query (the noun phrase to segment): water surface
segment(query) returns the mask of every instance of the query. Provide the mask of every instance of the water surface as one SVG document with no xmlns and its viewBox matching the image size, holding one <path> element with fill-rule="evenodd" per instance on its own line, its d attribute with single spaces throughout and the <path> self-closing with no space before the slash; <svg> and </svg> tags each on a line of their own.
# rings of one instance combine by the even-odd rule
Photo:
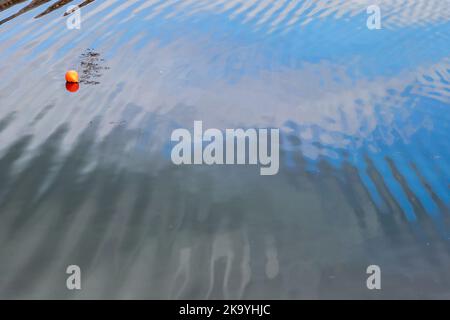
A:
<svg viewBox="0 0 450 320">
<path fill-rule="evenodd" d="M 208 0 L 0 1 L 0 237 L 0 298 L 255 298 L 450 298 L 449 220 L 450 206 L 449 126 L 450 86 L 450 0 L 312 0 Z M 278 176 L 260 176 L 256 166 L 174 166 L 170 160 L 170 132 L 176 128 L 192 128 L 194 120 L 201 120 L 207 128 L 281 128 L 281 164 Z M 65 268 L 74 263 L 82 268 L 82 291 L 67 291 Z M 382 291 L 369 291 L 366 287 L 366 267 L 372 263 L 382 267 Z M 375 2 L 382 10 L 382 30 L 368 30 L 366 8 Z M 63 78 L 68 69 L 79 69 L 82 81 L 77 92 L 67 92 Z M 81 30 L 68 30 L 66 10 L 72 5 L 81 6 Z"/>
</svg>

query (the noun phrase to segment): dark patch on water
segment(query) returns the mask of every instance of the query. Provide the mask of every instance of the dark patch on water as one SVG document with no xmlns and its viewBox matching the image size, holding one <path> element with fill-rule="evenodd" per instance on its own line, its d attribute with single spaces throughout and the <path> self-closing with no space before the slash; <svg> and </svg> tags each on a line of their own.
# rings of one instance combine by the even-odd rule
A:
<svg viewBox="0 0 450 320">
<path fill-rule="evenodd" d="M 104 65 L 105 61 L 102 57 L 101 59 L 100 53 L 94 51 L 94 49 L 87 49 L 80 57 L 81 60 L 80 65 L 81 68 L 80 83 L 90 85 L 96 85 L 101 82 L 98 81 L 103 74 L 103 71 L 110 68 Z"/>
</svg>

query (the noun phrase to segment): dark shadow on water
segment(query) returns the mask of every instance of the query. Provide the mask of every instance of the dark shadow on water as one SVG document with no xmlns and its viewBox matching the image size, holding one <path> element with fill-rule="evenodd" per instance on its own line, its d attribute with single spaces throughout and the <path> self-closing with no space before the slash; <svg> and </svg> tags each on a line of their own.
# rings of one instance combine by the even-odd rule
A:
<svg viewBox="0 0 450 320">
<path fill-rule="evenodd" d="M 12 121 L 13 121 L 16 115 L 16 112 L 11 112 L 11 113 L 2 119 L 0 121 L 0 133 L 7 128 Z"/>
<path fill-rule="evenodd" d="M 6 150 L 0 159 L 0 250 L 5 276 L 0 282 L 0 297 L 7 297 L 79 297 L 65 289 L 64 269 L 68 265 L 77 263 L 93 284 L 84 290 L 86 297 L 121 298 L 124 292 L 133 292 L 132 297 L 149 298 L 236 298 L 363 297 L 368 295 L 366 288 L 357 289 L 357 269 L 371 264 L 371 259 L 383 262 L 393 277 L 411 268 L 420 273 L 424 265 L 433 270 L 440 283 L 433 286 L 427 282 L 432 292 L 438 294 L 441 286 L 450 283 L 444 267 L 449 260 L 447 242 L 440 238 L 424 212 L 420 224 L 410 225 L 368 158 L 369 172 L 388 205 L 382 211 L 372 202 L 359 177 L 357 170 L 347 163 L 339 171 L 322 161 L 318 173 L 309 173 L 303 168 L 306 161 L 299 153 L 293 158 L 296 174 L 282 169 L 278 176 L 263 184 L 244 170 L 237 181 L 221 174 L 219 181 L 205 172 L 194 173 L 189 169 L 168 165 L 153 173 L 134 171 L 113 159 L 129 152 L 123 149 L 127 142 L 139 140 L 141 130 L 119 125 L 98 142 L 99 119 L 94 119 L 79 136 L 68 152 L 61 156 L 62 142 L 69 131 L 68 124 L 63 124 L 37 148 L 22 170 L 12 170 L 26 152 L 33 136 L 22 136 Z M 415 284 L 407 278 L 392 278 L 399 287 L 385 293 L 385 297 L 413 296 Z M 35 121 L 42 121 L 50 105 L 37 115 Z M 17 253 L 7 259 L 3 254 L 17 249 Z M 227 196 L 231 186 L 241 192 Z M 10 115 L 0 121 L 4 125 L 13 119 Z M 350 259 L 340 263 L 341 255 L 350 255 Z M 140 114 L 136 112 L 127 120 L 131 121 Z M 148 158 L 149 169 L 156 159 Z M 402 183 L 398 171 L 396 178 Z M 420 205 L 414 210 L 423 211 Z M 375 232 L 380 227 L 382 234 Z"/>
</svg>

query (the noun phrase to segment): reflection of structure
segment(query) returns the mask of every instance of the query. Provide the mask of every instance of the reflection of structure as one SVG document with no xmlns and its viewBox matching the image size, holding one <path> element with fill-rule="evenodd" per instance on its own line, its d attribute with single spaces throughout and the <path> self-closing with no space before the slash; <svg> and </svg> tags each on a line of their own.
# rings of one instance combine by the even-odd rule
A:
<svg viewBox="0 0 450 320">
<path fill-rule="evenodd" d="M 378 209 L 370 200 L 355 168 L 347 164 L 337 170 L 321 162 L 320 173 L 312 174 L 303 169 L 307 161 L 300 154 L 295 163 L 299 169 L 297 174 L 289 174 L 287 181 L 284 171 L 269 184 L 246 169 L 236 172 L 234 168 L 223 168 L 219 171 L 200 171 L 168 165 L 155 170 L 158 158 L 145 153 L 130 154 L 129 143 L 140 135 L 137 129 L 117 125 L 105 137 L 100 137 L 101 123 L 99 118 L 93 120 L 79 135 L 66 154 L 60 154 L 73 124 L 62 123 L 30 153 L 28 146 L 38 137 L 33 135 L 16 138 L 0 156 L 0 265 L 0 298 L 50 297 L 69 298 L 74 293 L 79 298 L 194 298 L 205 299 L 359 297 L 367 291 L 354 272 L 363 272 L 367 259 L 381 260 L 389 271 L 386 275 L 389 281 L 397 281 L 398 287 L 381 292 L 388 297 L 393 294 L 413 298 L 421 294 L 440 295 L 440 285 L 447 289 L 450 282 L 446 269 L 449 263 L 445 239 L 439 239 L 425 212 L 420 211 L 421 219 L 411 235 L 411 228 L 381 175 L 368 160 L 368 169 L 387 203 L 387 212 L 376 214 Z M 86 289 L 75 293 L 65 289 L 58 275 L 61 269 L 76 260 L 86 272 Z M 419 285 L 399 276 L 409 272 L 429 285 L 425 293 L 414 289 Z M 13 114 L 0 118 L 0 137 L 15 123 Z M 52 114 L 52 107 L 48 106 L 34 120 L 34 128 L 45 123 Z M 415 238 L 420 231 L 430 243 L 425 249 Z M 151 125 L 157 124 L 160 118 L 155 113 L 147 115 Z M 19 170 L 13 170 L 24 158 L 30 158 Z M 128 120 L 138 119 L 140 113 L 136 112 Z M 23 273 L 34 275 L 23 281 Z M 161 134 L 157 129 L 151 139 Z M 7 252 L 17 252 L 6 259 Z M 406 257 L 408 263 L 397 263 Z"/>
<path fill-rule="evenodd" d="M 95 1 L 96 0 L 87 0 L 83 2 L 76 7 L 81 8 Z M 74 12 L 75 10 L 76 9 L 72 9 L 72 10 L 68 11 L 63 15 L 66 16 Z"/>
<path fill-rule="evenodd" d="M 5 23 L 25 13 L 42 5 L 51 1 L 52 0 L 32 0 L 29 4 L 20 10 L 16 13 L 0 21 L 0 25 Z M 37 19 L 48 14 L 52 12 L 73 1 L 74 0 L 61 0 L 56 2 L 50 6 L 43 12 L 36 16 Z M 25 2 L 25 0 L 13 0 L 11 1 L 0 1 L 0 12 L 10 8 L 15 5 Z M 96 0 L 87 0 L 78 5 L 79 9 L 80 8 L 89 4 Z"/>
<path fill-rule="evenodd" d="M 0 3 L 0 12 L 5 10 L 15 5 L 26 1 L 24 0 L 1 0 Z"/>
<path fill-rule="evenodd" d="M 231 20 L 240 20 L 244 23 L 252 24 L 256 29 L 267 28 L 269 32 L 278 31 L 286 32 L 295 28 L 309 24 L 317 20 L 332 17 L 339 19 L 343 17 L 350 17 L 365 13 L 368 6 L 375 4 L 383 8 L 383 12 L 390 13 L 383 17 L 383 25 L 387 28 L 402 27 L 417 24 L 426 24 L 442 22 L 450 20 L 450 8 L 447 1 L 439 0 L 399 0 L 395 1 L 389 0 L 321 0 L 311 1 L 289 0 L 237 0 L 233 1 L 213 0 L 176 1 L 172 2 L 165 0 L 155 0 L 153 1 L 144 1 L 135 9 L 137 13 L 151 8 L 147 18 L 156 17 L 169 9 L 175 12 L 166 18 L 173 18 L 180 15 L 191 16 L 199 12 L 205 12 L 215 14 L 228 14 Z M 26 8 L 1 22 L 1 24 L 52 0 L 33 0 Z M 74 0 L 59 0 L 36 17 L 41 17 L 73 1 Z M 0 12 L 18 4 L 25 2 L 25 0 L 0 0 Z M 81 8 L 96 0 L 85 0 L 77 6 Z"/>
<path fill-rule="evenodd" d="M 0 25 L 13 19 L 37 7 L 49 1 L 50 0 L 33 0 L 31 3 L 20 10 L 16 13 L 0 21 Z M 0 11 L 1 11 L 5 10 L 14 5 L 25 1 L 18 0 L 16 1 L 10 1 L 6 4 L 4 6 L 0 6 Z"/>
</svg>

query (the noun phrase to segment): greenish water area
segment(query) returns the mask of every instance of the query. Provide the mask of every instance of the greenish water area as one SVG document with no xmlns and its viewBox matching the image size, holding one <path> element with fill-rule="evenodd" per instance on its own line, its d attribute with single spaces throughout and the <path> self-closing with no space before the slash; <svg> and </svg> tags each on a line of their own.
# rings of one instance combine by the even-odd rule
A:
<svg viewBox="0 0 450 320">
<path fill-rule="evenodd" d="M 197 0 L 0 1 L 0 299 L 349 299 L 450 298 L 450 143 L 450 0 L 297 0 Z M 278 174 L 264 177 L 256 165 L 175 165 L 171 159 L 171 133 L 177 128 L 193 129 L 194 121 L 202 121 L 205 128 L 280 128 L 280 161 Z M 67 290 L 68 265 L 80 266 L 82 290 Z M 367 266 L 380 266 L 382 290 L 367 289 Z M 369 30 L 367 8 L 374 4 L 381 8 L 381 30 Z M 72 68 L 79 71 L 81 81 L 78 87 L 66 86 L 63 74 Z M 79 12 L 81 24 L 79 30 L 67 26 Z M 73 4 L 82 9 L 68 12 Z"/>
</svg>

